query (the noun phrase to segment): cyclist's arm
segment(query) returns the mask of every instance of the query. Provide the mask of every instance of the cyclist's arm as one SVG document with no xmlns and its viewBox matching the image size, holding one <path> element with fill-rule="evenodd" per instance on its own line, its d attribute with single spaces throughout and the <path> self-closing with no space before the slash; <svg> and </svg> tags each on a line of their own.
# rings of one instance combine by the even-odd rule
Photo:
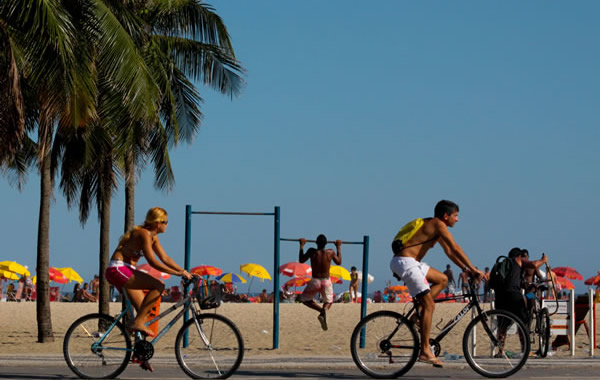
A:
<svg viewBox="0 0 600 380">
<path fill-rule="evenodd" d="M 448 230 L 447 226 L 442 222 L 440 220 L 439 225 L 440 244 L 451 261 L 452 261 L 461 268 L 467 268 L 475 273 L 480 272 L 471 262 L 466 255 L 462 249 L 455 241 L 453 237 Z"/>
<path fill-rule="evenodd" d="M 157 238 L 154 243 L 150 233 L 142 233 L 143 244 L 142 249 L 144 256 L 150 265 L 161 272 L 167 273 L 179 276 L 183 276 L 185 271 L 176 264 L 169 258 L 169 261 L 175 266 L 170 266 L 164 257 L 168 257 Z M 160 257 L 158 260 L 156 256 Z"/>
</svg>

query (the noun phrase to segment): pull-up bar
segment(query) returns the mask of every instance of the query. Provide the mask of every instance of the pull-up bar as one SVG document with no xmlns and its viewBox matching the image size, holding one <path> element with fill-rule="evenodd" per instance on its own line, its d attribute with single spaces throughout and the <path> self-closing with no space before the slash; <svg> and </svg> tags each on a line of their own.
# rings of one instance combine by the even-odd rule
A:
<svg viewBox="0 0 600 380">
<path fill-rule="evenodd" d="M 362 245 L 365 243 L 363 242 L 358 242 L 342 241 L 342 244 L 351 245 Z M 282 238 L 279 240 L 284 241 L 293 241 L 298 242 L 301 240 L 299 239 Z M 306 240 L 306 242 L 315 243 L 316 243 L 316 240 Z M 337 242 L 335 241 L 327 241 L 328 244 L 334 244 Z"/>
<path fill-rule="evenodd" d="M 342 241 L 342 244 L 355 245 L 363 245 L 362 269 L 363 277 L 361 290 L 362 294 L 361 301 L 361 319 L 366 316 L 367 300 L 368 271 L 369 241 L 369 236 L 365 235 L 362 242 Z M 364 348 L 365 342 L 364 331 L 365 330 L 361 331 L 360 344 L 361 348 Z M 301 239 L 280 238 L 281 241 L 286 241 L 299 242 Z M 279 287 L 276 288 L 275 298 L 278 299 L 279 295 Z M 306 240 L 306 242 L 316 243 L 316 240 Z M 327 243 L 331 243 L 335 244 L 336 241 L 327 241 Z"/>
</svg>

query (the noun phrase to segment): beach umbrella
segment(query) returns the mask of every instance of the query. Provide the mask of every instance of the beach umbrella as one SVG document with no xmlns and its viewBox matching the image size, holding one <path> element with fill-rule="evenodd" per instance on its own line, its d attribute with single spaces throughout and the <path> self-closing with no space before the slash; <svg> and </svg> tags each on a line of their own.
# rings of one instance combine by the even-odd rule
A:
<svg viewBox="0 0 600 380">
<path fill-rule="evenodd" d="M 553 272 L 558 276 L 563 277 L 569 279 L 579 280 L 583 280 L 583 276 L 574 269 L 575 268 L 569 267 L 557 267 L 552 269 Z"/>
<path fill-rule="evenodd" d="M 349 271 L 341 266 L 337 266 L 335 265 L 330 267 L 330 272 L 329 270 L 330 276 L 331 276 L 344 280 L 349 281 L 351 280 L 351 276 Z"/>
<path fill-rule="evenodd" d="M 239 275 L 235 273 L 225 273 L 215 278 L 218 280 L 227 283 L 245 283 L 247 282 L 244 278 Z"/>
<path fill-rule="evenodd" d="M 247 263 L 240 266 L 240 271 L 248 274 L 248 276 L 252 277 L 256 277 L 262 280 L 260 281 L 264 283 L 264 279 L 271 280 L 271 277 L 267 270 L 262 266 L 258 264 L 251 263 Z"/>
<path fill-rule="evenodd" d="M 374 276 L 370 274 L 368 274 L 368 284 L 374 282 Z M 362 281 L 362 271 L 357 271 L 358 276 L 358 280 L 361 281 Z"/>
<path fill-rule="evenodd" d="M 600 272 L 599 270 L 599 274 L 590 278 L 586 279 L 583 284 L 590 285 L 600 286 Z"/>
<path fill-rule="evenodd" d="M 267 270 L 262 266 L 258 264 L 252 263 L 248 263 L 240 266 L 240 271 L 248 274 L 251 278 L 250 284 L 248 286 L 248 290 L 247 295 L 249 296 L 251 287 L 254 277 L 260 278 L 261 282 L 264 282 L 265 279 L 271 280 L 271 277 Z"/>
<path fill-rule="evenodd" d="M 141 265 L 136 267 L 136 269 L 140 271 L 148 274 L 158 279 L 160 279 L 165 280 L 170 278 L 171 276 L 170 274 L 160 271 L 148 264 L 143 264 Z"/>
<path fill-rule="evenodd" d="M 0 270 L 0 278 L 2 278 L 10 280 L 19 280 L 19 276 L 15 273 L 10 271 L 3 270 Z"/>
<path fill-rule="evenodd" d="M 408 290 L 408 288 L 407 286 L 399 285 L 393 285 L 395 286 L 391 286 L 387 287 L 384 291 L 384 294 L 386 294 L 391 291 L 396 292 L 403 292 Z"/>
<path fill-rule="evenodd" d="M 300 277 L 294 277 L 287 281 L 286 280 L 285 286 L 290 287 L 295 286 L 293 287 L 303 286 L 310 282 L 311 278 L 311 277 L 302 276 Z"/>
<path fill-rule="evenodd" d="M 200 276 L 218 276 L 222 274 L 223 273 L 222 269 L 209 265 L 202 265 L 194 267 L 190 271 L 190 273 L 199 275 Z"/>
<path fill-rule="evenodd" d="M 63 268 L 55 268 L 63 274 L 65 278 L 67 278 L 69 282 L 74 281 L 79 283 L 83 282 L 83 278 L 72 268 L 70 267 L 67 267 Z"/>
<path fill-rule="evenodd" d="M 573 289 L 575 288 L 574 284 L 565 277 L 555 276 L 555 282 L 560 285 L 561 288 L 564 289 Z"/>
<path fill-rule="evenodd" d="M 7 271 L 15 273 L 19 275 L 23 275 L 30 276 L 30 272 L 28 270 L 27 266 L 24 266 L 14 261 L 4 261 L 0 262 L 0 270 L 1 270 Z"/>
<path fill-rule="evenodd" d="M 289 262 L 284 264 L 279 267 L 279 272 L 284 275 L 292 277 L 296 277 L 309 276 L 312 274 L 312 269 L 310 265 L 304 263 L 294 262 Z"/>
<path fill-rule="evenodd" d="M 331 279 L 332 284 L 342 284 L 343 282 L 344 281 L 340 278 L 334 277 L 335 276 L 330 276 L 330 281 Z"/>
</svg>

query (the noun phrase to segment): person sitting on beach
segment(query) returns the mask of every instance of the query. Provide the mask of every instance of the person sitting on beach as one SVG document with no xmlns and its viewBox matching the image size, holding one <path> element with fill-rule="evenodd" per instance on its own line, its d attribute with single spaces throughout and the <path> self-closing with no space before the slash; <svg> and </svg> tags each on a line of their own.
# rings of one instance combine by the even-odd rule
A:
<svg viewBox="0 0 600 380">
<path fill-rule="evenodd" d="M 77 302 L 97 302 L 97 298 L 93 296 L 89 291 L 88 293 L 88 283 L 84 283 L 82 287 L 77 287 L 77 292 L 74 297 L 74 301 Z"/>
<path fill-rule="evenodd" d="M 325 249 L 327 242 L 325 235 L 321 234 L 316 238 L 317 249 L 313 248 L 309 248 L 304 254 L 304 247 L 307 240 L 303 238 L 299 240 L 300 247 L 299 252 L 299 262 L 303 263 L 310 259 L 312 270 L 312 279 L 306 286 L 300 298 L 305 305 L 319 312 L 318 319 L 323 330 L 327 330 L 326 311 L 331 308 L 333 301 L 333 286 L 330 279 L 330 267 L 332 259 L 338 265 L 342 264 L 341 251 L 342 240 L 335 240 L 337 254 L 331 249 Z M 313 297 L 320 292 L 323 303 L 322 307 L 315 302 Z"/>
<path fill-rule="evenodd" d="M 358 277 L 357 268 L 354 266 L 352 266 L 350 275 L 351 279 L 349 286 L 349 292 L 350 298 L 352 303 L 356 303 L 358 299 Z"/>
<path fill-rule="evenodd" d="M 162 272 L 191 279 L 192 275 L 178 265 L 163 249 L 157 235 L 165 232 L 168 224 L 168 213 L 160 207 L 154 207 L 148 211 L 143 225 L 135 227 L 122 236 L 105 273 L 107 281 L 112 284 L 121 292 L 126 291 L 137 313 L 133 323 L 128 327 L 131 332 L 138 331 L 149 336 L 154 336 L 154 332 L 145 326 L 146 319 L 156 300 L 160 297 L 165 286 L 162 281 L 146 273 L 136 270 L 136 266 L 140 258 L 145 257 L 148 263 L 154 268 Z M 144 290 L 148 290 L 148 294 L 144 294 Z"/>
<path fill-rule="evenodd" d="M 269 302 L 269 296 L 266 289 L 263 289 L 261 293 L 259 294 L 258 298 L 258 302 L 261 303 L 265 303 Z"/>
<path fill-rule="evenodd" d="M 448 279 L 446 275 L 422 262 L 426 254 L 438 241 L 449 259 L 465 271 L 470 270 L 478 276 L 483 275 L 471 262 L 460 246 L 456 243 L 448 228 L 454 226 L 458 221 L 459 206 L 453 202 L 442 200 L 436 204 L 433 218 L 417 219 L 404 226 L 396 236 L 391 244 L 394 255 L 390 263 L 390 267 L 396 278 L 403 280 L 408 289 L 411 296 L 416 299 L 418 310 L 417 317 L 420 321 L 421 347 L 419 357 L 420 361 L 439 367 L 443 367 L 443 362 L 434 355 L 429 344 L 434 306 L 434 300 L 446 286 Z"/>
</svg>

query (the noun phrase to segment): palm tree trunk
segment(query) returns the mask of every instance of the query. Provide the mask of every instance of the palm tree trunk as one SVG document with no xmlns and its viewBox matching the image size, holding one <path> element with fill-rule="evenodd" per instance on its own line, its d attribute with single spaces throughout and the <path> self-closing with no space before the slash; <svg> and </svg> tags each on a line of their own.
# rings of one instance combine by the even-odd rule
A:
<svg viewBox="0 0 600 380">
<path fill-rule="evenodd" d="M 52 133 L 46 133 L 45 138 L 41 136 L 42 153 L 41 164 L 40 204 L 38 226 L 37 257 L 36 269 L 37 271 L 37 295 L 36 308 L 38 331 L 38 343 L 54 342 L 54 338 L 52 329 L 52 325 L 49 294 L 49 240 L 50 218 L 50 202 L 52 191 L 50 143 L 52 137 Z"/>
<path fill-rule="evenodd" d="M 100 210 L 100 246 L 99 269 L 101 273 L 99 287 L 99 313 L 109 314 L 109 297 L 110 285 L 103 274 L 108 266 L 110 255 L 110 215 L 111 207 L 112 185 L 112 181 L 108 179 L 112 178 L 111 166 L 105 163 L 103 178 L 102 203 L 102 210 Z"/>
<path fill-rule="evenodd" d="M 124 232 L 126 232 L 133 228 L 135 221 L 135 163 L 133 159 L 133 153 L 128 153 L 125 158 L 125 176 L 126 180 L 125 195 L 125 217 Z"/>
</svg>

